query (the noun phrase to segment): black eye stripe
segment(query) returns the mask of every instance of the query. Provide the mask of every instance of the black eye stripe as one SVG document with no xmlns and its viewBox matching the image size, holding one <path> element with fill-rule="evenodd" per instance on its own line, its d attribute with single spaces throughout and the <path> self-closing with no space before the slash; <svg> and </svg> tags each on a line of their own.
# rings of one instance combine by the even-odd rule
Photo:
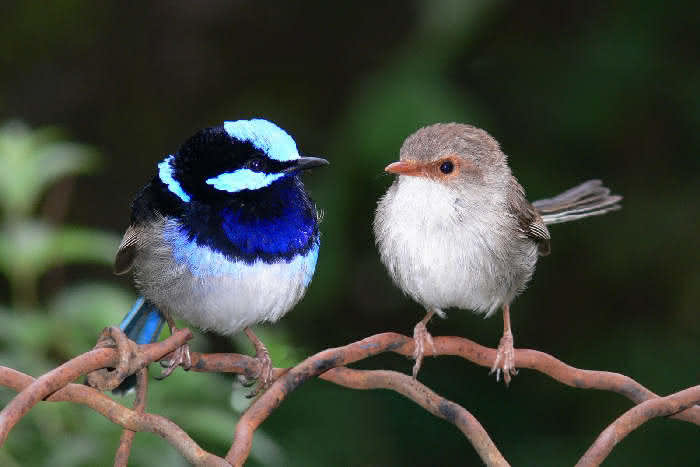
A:
<svg viewBox="0 0 700 467">
<path fill-rule="evenodd" d="M 454 169 L 454 165 L 452 161 L 448 160 L 443 162 L 442 162 L 440 166 L 440 170 L 443 174 L 447 174 L 451 173 Z"/>
<path fill-rule="evenodd" d="M 284 168 L 283 164 L 277 161 L 272 160 L 263 155 L 258 155 L 252 157 L 243 164 L 240 168 L 246 168 L 255 172 L 272 173 L 280 172 Z"/>
<path fill-rule="evenodd" d="M 258 172 L 264 170 L 265 166 L 265 164 L 262 158 L 260 157 L 255 157 L 246 162 L 245 167 L 251 170 Z"/>
</svg>

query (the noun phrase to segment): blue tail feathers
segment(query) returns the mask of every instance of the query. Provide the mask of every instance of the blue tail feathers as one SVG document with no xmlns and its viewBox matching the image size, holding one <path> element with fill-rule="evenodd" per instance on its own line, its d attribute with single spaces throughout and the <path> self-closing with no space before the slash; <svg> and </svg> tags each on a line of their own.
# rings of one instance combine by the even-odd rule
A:
<svg viewBox="0 0 700 467">
<path fill-rule="evenodd" d="M 145 300 L 145 297 L 139 297 L 128 314 L 125 317 L 120 324 L 120 329 L 132 340 L 138 344 L 145 344 L 152 343 L 157 341 L 165 322 L 165 318 L 155 305 Z M 130 375 L 116 388 L 111 392 L 118 395 L 124 395 L 136 385 L 136 375 Z"/>
<path fill-rule="evenodd" d="M 151 303 L 147 301 L 142 297 L 139 297 L 130 311 L 121 322 L 120 329 L 132 340 L 138 344 L 145 344 L 152 343 L 157 341 L 165 321 L 164 317 L 158 309 Z"/>
</svg>

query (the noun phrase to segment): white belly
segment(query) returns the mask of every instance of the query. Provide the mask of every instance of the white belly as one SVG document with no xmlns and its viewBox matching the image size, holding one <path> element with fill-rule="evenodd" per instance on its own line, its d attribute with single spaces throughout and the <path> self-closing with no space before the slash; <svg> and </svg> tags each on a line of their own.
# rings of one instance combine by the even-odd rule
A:
<svg viewBox="0 0 700 467">
<path fill-rule="evenodd" d="M 164 219 L 160 225 L 155 225 L 147 235 L 140 235 L 139 250 L 134 266 L 136 283 L 142 294 L 163 311 L 185 320 L 203 330 L 212 330 L 223 335 L 231 335 L 252 324 L 267 321 L 276 321 L 291 309 L 303 296 L 314 272 L 318 251 L 318 244 L 305 256 L 298 255 L 291 260 L 269 264 L 259 260 L 252 264 L 232 263 L 222 254 L 182 238 L 178 231 L 179 227 L 175 221 Z"/>
<path fill-rule="evenodd" d="M 512 236 L 514 219 L 506 216 L 501 201 L 492 197 L 481 200 L 458 199 L 451 190 L 433 181 L 415 177 L 402 177 L 399 183 L 395 183 L 380 201 L 375 222 L 375 232 L 382 261 L 399 287 L 415 300 L 428 308 L 462 308 L 490 314 L 504 304 L 510 303 L 523 288 L 533 272 L 537 256 L 536 243 L 523 236 Z"/>
</svg>

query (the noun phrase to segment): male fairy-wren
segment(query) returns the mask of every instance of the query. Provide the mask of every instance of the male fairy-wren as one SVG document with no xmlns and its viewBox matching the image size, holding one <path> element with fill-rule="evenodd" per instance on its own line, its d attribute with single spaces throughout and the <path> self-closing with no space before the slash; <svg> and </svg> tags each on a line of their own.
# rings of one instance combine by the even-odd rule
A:
<svg viewBox="0 0 700 467">
<path fill-rule="evenodd" d="M 301 300 L 314 274 L 320 243 L 317 211 L 301 180 L 303 170 L 328 164 L 325 159 L 301 156 L 292 137 L 274 123 L 261 119 L 231 121 L 198 131 L 175 152 L 160 161 L 156 175 L 140 191 L 133 202 L 131 221 L 116 255 L 115 270 L 118 274 L 133 272 L 137 286 L 142 295 L 120 326 L 132 340 L 142 345 L 157 340 L 165 320 L 174 329 L 174 317 L 182 318 L 201 329 L 228 336 L 244 330 L 253 343 L 261 366 L 258 390 L 263 389 L 272 381 L 272 365 L 267 349 L 250 328 L 253 324 L 277 321 Z M 190 367 L 189 348 L 185 345 L 176 351 L 164 375 L 168 375 L 179 365 Z M 125 392 L 135 384 L 135 378 L 131 377 L 118 388 L 117 393 Z"/>
</svg>

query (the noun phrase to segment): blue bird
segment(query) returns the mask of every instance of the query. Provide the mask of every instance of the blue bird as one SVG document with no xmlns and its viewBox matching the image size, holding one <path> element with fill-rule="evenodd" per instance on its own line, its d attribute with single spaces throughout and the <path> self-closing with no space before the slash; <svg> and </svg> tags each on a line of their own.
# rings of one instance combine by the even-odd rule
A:
<svg viewBox="0 0 700 467">
<path fill-rule="evenodd" d="M 300 156 L 294 138 L 267 119 L 225 121 L 223 125 L 201 130 L 188 139 L 177 152 L 164 158 L 158 165 L 158 173 L 140 190 L 132 204 L 131 222 L 124 235 L 115 259 L 116 274 L 133 273 L 136 286 L 142 295 L 120 325 L 129 338 L 140 344 L 155 342 L 165 321 L 175 330 L 173 318 L 180 318 L 205 331 L 210 330 L 227 337 L 244 330 L 254 345 L 263 368 L 257 390 L 263 389 L 271 382 L 272 366 L 267 349 L 248 327 L 257 323 L 277 321 L 301 300 L 313 276 L 320 246 L 317 211 L 300 178 L 300 171 L 328 164 L 325 159 Z M 168 376 L 178 365 L 188 369 L 191 364 L 188 347 L 184 346 L 176 351 L 163 375 Z M 134 386 L 135 378 L 130 376 L 115 392 L 122 393 Z"/>
</svg>

